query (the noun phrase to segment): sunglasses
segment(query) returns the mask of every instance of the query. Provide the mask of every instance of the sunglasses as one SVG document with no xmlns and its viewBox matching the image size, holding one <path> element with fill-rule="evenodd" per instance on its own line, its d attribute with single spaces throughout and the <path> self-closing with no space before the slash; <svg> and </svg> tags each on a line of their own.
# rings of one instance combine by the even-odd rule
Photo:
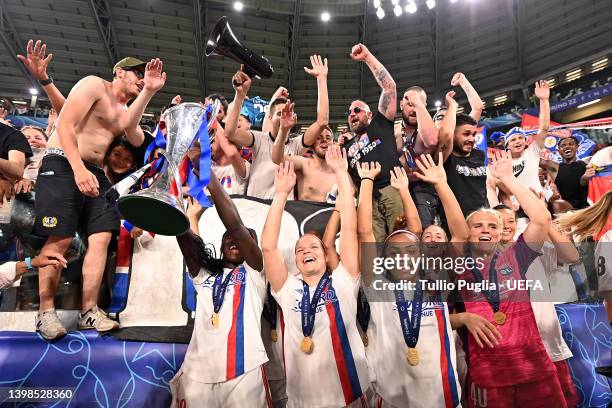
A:
<svg viewBox="0 0 612 408">
<path fill-rule="evenodd" d="M 369 112 L 369 110 L 368 109 L 357 106 L 352 109 L 350 109 L 344 113 L 346 114 L 344 115 L 348 116 L 352 113 L 358 114 L 363 111 L 365 112 Z"/>
<path fill-rule="evenodd" d="M 132 69 L 126 68 L 124 68 L 124 71 L 130 71 L 134 73 L 138 78 L 143 79 L 145 75 L 144 71 Z"/>
</svg>

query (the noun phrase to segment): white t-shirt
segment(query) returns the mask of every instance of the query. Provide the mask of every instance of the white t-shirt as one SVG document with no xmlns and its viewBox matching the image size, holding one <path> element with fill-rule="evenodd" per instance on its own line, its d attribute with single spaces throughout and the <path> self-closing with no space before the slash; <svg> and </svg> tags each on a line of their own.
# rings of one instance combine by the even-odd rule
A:
<svg viewBox="0 0 612 408">
<path fill-rule="evenodd" d="M 533 188 L 539 194 L 543 189 L 540 183 L 539 176 L 539 166 L 541 149 L 534 140 L 523 152 L 519 158 L 513 158 L 512 161 L 514 175 L 524 186 Z"/>
<path fill-rule="evenodd" d="M 598 241 L 594 252 L 595 256 L 595 267 L 597 272 L 598 282 L 598 291 L 601 292 L 612 291 L 612 229 L 609 229 Z"/>
<path fill-rule="evenodd" d="M 261 317 L 266 289 L 266 280 L 263 272 L 256 271 L 244 262 L 243 267 L 235 270 L 224 268 L 223 279 L 230 273 L 235 273 L 227 287 L 223 303 L 219 312 L 219 328 L 213 327 L 211 319 L 214 310 L 212 292 L 215 277 L 210 275 L 209 271 L 201 269 L 197 277 L 192 280 L 197 293 L 197 302 L 194 331 L 180 371 L 193 380 L 205 383 L 217 383 L 231 380 L 263 364 L 268 360 L 261 336 Z"/>
<path fill-rule="evenodd" d="M 211 168 L 214 172 L 222 186 L 228 195 L 237 194 L 243 195 L 246 191 L 247 182 L 248 182 L 250 168 L 251 164 L 247 161 L 245 161 L 246 169 L 246 177 L 244 178 L 239 176 L 232 165 L 230 164 L 222 166 L 213 161 L 211 163 Z"/>
<path fill-rule="evenodd" d="M 287 381 L 287 395 L 291 407 L 344 407 L 358 399 L 369 387 L 370 381 L 363 342 L 358 332 L 356 319 L 357 297 L 360 281 L 359 277 L 352 278 L 340 263 L 331 275 L 331 287 L 324 291 L 317 307 L 314 328 L 311 336 L 313 343 L 313 350 L 310 355 L 301 351 L 300 345 L 304 337 L 302 330 L 300 305 L 302 300 L 303 284 L 300 277 L 289 275 L 285 283 L 278 293 L 272 292 L 283 312 L 285 324 L 284 343 L 284 351 Z M 315 288 L 311 287 L 309 291 L 312 298 Z"/>
<path fill-rule="evenodd" d="M 275 170 L 277 166 L 272 160 L 272 148 L 274 141 L 270 133 L 266 133 L 259 131 L 251 131 L 254 138 L 254 142 L 252 148 L 252 156 L 251 173 L 246 195 L 263 199 L 273 199 L 274 195 L 274 188 Z M 303 135 L 289 139 L 286 144 L 284 151 L 285 155 L 296 155 L 305 147 L 303 144 Z M 293 199 L 293 194 L 291 194 L 289 199 Z"/>
<path fill-rule="evenodd" d="M 442 302 L 422 302 L 421 324 L 416 348 L 419 354 L 419 363 L 415 366 L 411 366 L 406 359 L 405 353 L 408 347 L 404 339 L 396 301 L 370 301 L 371 317 L 368 333 L 372 333 L 375 353 L 368 353 L 368 363 L 372 365 L 376 376 L 375 389 L 384 401 L 396 407 L 427 408 L 432 407 L 459 406 L 461 399 L 461 389 L 456 367 L 456 356 L 455 341 L 449 318 L 448 306 Z M 412 302 L 408 309 L 409 317 L 412 311 Z M 448 393 L 443 392 L 446 387 Z"/>
<path fill-rule="evenodd" d="M 563 339 L 560 325 L 551 294 L 550 285 L 548 278 L 548 272 L 551 268 L 550 260 L 557 264 L 556 250 L 552 244 L 547 243 L 543 246 L 542 251 L 545 255 L 536 258 L 527 271 L 525 276 L 529 280 L 537 280 L 541 282 L 543 290 L 539 290 L 532 288 L 530 292 L 531 303 L 537 326 L 544 345 L 548 354 L 553 362 L 561 361 L 572 357 L 572 353 Z"/>
</svg>

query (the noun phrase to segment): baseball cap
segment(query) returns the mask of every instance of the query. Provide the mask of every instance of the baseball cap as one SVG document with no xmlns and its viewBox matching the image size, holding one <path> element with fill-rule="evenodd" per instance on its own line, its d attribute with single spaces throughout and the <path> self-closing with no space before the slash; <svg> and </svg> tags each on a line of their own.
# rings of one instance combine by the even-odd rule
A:
<svg viewBox="0 0 612 408">
<path fill-rule="evenodd" d="M 519 127 L 514 127 L 511 129 L 506 134 L 504 140 L 504 145 L 505 147 L 509 143 L 510 139 L 516 135 L 520 135 L 526 138 L 526 136 L 524 130 Z"/>
<path fill-rule="evenodd" d="M 133 68 L 146 65 L 146 62 L 134 57 L 126 57 L 117 62 L 113 68 L 113 73 L 115 72 L 116 68 L 123 68 L 121 69 L 129 68 Z"/>
</svg>

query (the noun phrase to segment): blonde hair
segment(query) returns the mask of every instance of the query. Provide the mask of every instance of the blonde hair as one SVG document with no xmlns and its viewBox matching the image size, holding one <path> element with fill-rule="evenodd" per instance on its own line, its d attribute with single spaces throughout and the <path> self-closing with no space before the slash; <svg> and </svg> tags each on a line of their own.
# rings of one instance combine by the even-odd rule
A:
<svg viewBox="0 0 612 408">
<path fill-rule="evenodd" d="M 589 207 L 580 210 L 568 212 L 560 215 L 554 220 L 554 225 L 563 233 L 576 236 L 579 241 L 596 235 L 602 231 L 612 214 L 612 191 L 607 191 L 597 202 Z"/>
<path fill-rule="evenodd" d="M 472 212 L 467 216 L 466 221 L 467 222 L 469 228 L 470 220 L 477 214 L 482 213 L 489 214 L 495 217 L 496 220 L 499 227 L 502 228 L 503 224 L 503 221 L 500 212 L 496 210 L 482 207 L 482 208 L 476 210 Z"/>
</svg>

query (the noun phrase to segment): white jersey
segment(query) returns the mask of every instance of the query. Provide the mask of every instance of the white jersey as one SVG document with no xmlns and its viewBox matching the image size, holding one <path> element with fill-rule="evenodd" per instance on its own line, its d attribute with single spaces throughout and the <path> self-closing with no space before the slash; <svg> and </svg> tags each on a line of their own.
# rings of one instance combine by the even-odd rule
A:
<svg viewBox="0 0 612 408">
<path fill-rule="evenodd" d="M 526 278 L 529 280 L 539 281 L 544 289 L 542 290 L 531 288 L 530 293 L 531 304 L 540 336 L 549 356 L 553 362 L 561 361 L 572 357 L 572 353 L 562 337 L 562 332 L 551 294 L 548 274 L 553 264 L 557 264 L 556 250 L 553 245 L 546 242 L 542 249 L 543 255 L 535 259 L 526 272 Z"/>
<path fill-rule="evenodd" d="M 598 292 L 603 292 L 612 291 L 612 228 L 599 238 L 594 252 L 595 256 L 595 267 L 597 272 L 598 282 Z"/>
<path fill-rule="evenodd" d="M 266 281 L 263 273 L 255 270 L 244 263 L 238 269 L 224 269 L 223 278 L 232 273 L 233 275 L 227 287 L 223 303 L 219 312 L 219 324 L 216 329 L 212 324 L 211 318 L 214 310 L 212 292 L 215 277 L 210 275 L 209 271 L 201 269 L 197 277 L 192 280 L 197 293 L 197 304 L 194 330 L 181 370 L 187 376 L 196 381 L 206 383 L 218 383 L 231 380 L 263 364 L 268 360 L 261 337 L 261 317 L 266 289 Z"/>
<path fill-rule="evenodd" d="M 514 176 L 527 188 L 533 188 L 538 193 L 543 191 L 539 178 L 539 166 L 541 149 L 535 141 L 534 141 L 525 149 L 520 157 L 512 159 L 513 171 Z"/>
<path fill-rule="evenodd" d="M 239 176 L 232 165 L 230 164 L 222 166 L 213 161 L 211 163 L 211 168 L 228 195 L 236 194 L 245 195 L 247 183 L 249 177 L 250 165 L 249 161 L 245 161 L 246 171 L 246 177 L 244 178 Z"/>
<path fill-rule="evenodd" d="M 273 199 L 274 195 L 274 187 L 275 171 L 277 166 L 272 160 L 272 147 L 274 143 L 271 134 L 258 131 L 250 131 L 253 135 L 254 141 L 252 148 L 252 161 L 250 178 L 247 189 L 247 195 L 263 199 Z M 303 144 L 303 135 L 288 140 L 285 146 L 284 153 L 287 155 L 296 155 L 305 147 Z M 291 194 L 289 199 L 293 199 L 293 194 Z"/>
<path fill-rule="evenodd" d="M 460 385 L 456 368 L 456 358 L 455 341 L 449 318 L 448 306 L 442 302 L 422 302 L 420 333 L 416 347 L 420 362 L 414 367 L 408 363 L 405 353 L 407 349 L 394 296 L 385 299 L 370 302 L 371 318 L 367 333 L 372 333 L 375 353 L 368 353 L 368 363 L 372 365 L 376 376 L 375 389 L 385 402 L 396 407 L 459 407 L 461 402 Z M 408 309 L 409 317 L 412 310 L 412 301 Z"/>
<path fill-rule="evenodd" d="M 272 292 L 283 312 L 285 324 L 284 351 L 286 368 L 288 405 L 294 407 L 344 407 L 360 399 L 369 387 L 368 369 L 363 342 L 357 329 L 356 315 L 357 307 L 357 297 L 360 281 L 359 277 L 352 278 L 341 263 L 332 273 L 330 283 L 324 291 L 317 307 L 314 328 L 312 333 L 313 349 L 311 355 L 301 351 L 300 345 L 304 337 L 302 330 L 300 305 L 302 301 L 303 287 L 302 280 L 298 277 L 290 275 L 278 293 Z M 310 296 L 314 295 L 314 288 L 310 288 Z"/>
</svg>

